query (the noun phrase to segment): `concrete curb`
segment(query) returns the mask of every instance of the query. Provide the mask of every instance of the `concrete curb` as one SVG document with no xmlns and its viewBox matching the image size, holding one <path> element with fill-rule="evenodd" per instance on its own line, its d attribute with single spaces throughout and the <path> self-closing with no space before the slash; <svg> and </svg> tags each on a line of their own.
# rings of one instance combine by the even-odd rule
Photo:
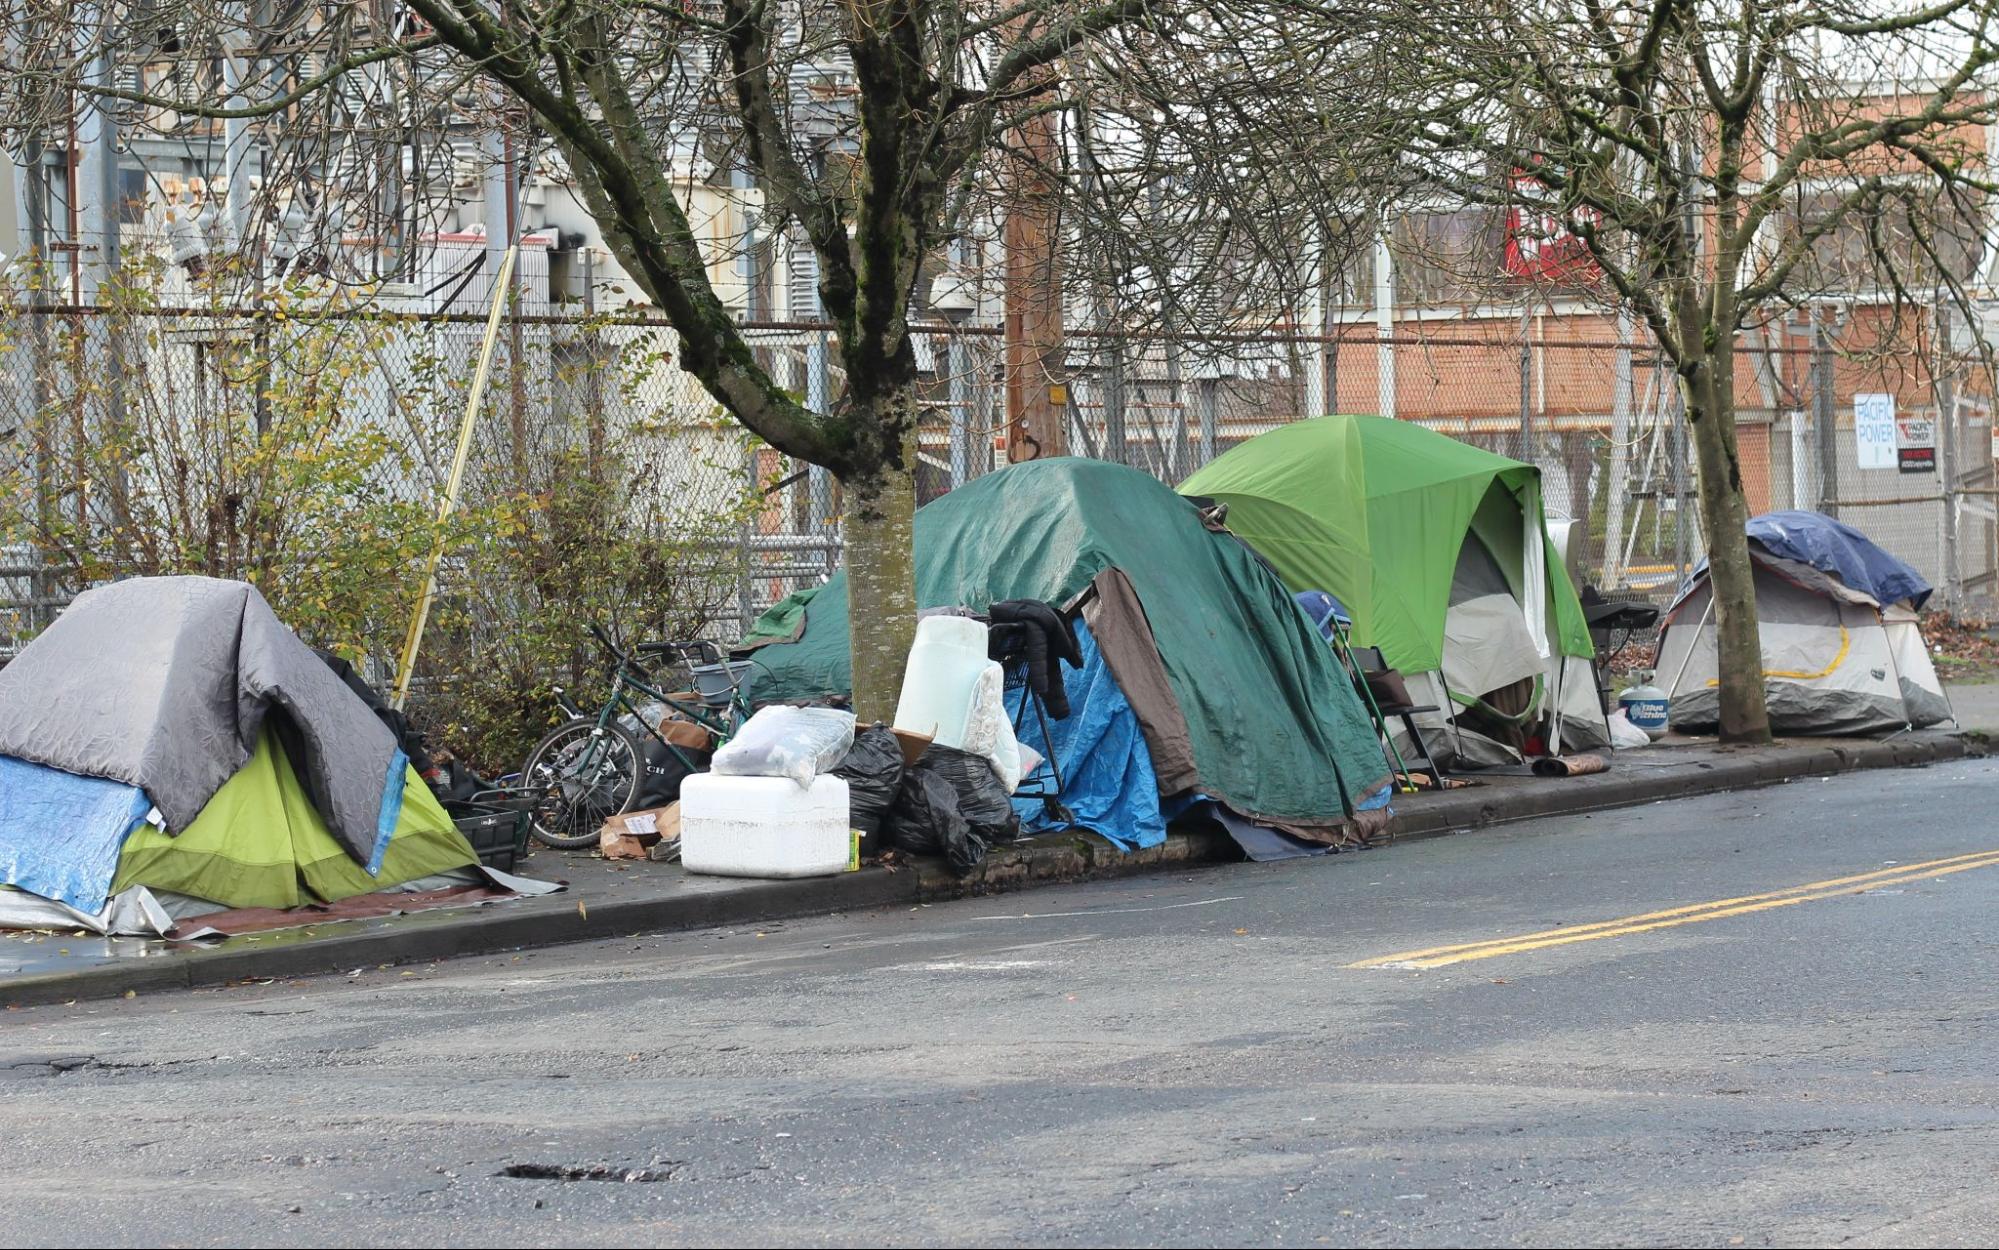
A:
<svg viewBox="0 0 1999 1250">
<path fill-rule="evenodd" d="M 665 894 L 572 907 L 501 904 L 474 911 L 441 911 L 353 925 L 349 930 L 310 936 L 295 930 L 152 958 L 136 958 L 17 978 L 0 985 L 0 1002 L 10 1007 L 225 985 L 251 979 L 298 977 L 387 964 L 432 960 L 664 931 L 739 925 L 997 892 L 1240 858 L 1232 839 L 1218 831 L 1172 831 L 1163 845 L 1121 855 L 1102 841 L 1081 835 L 1051 835 L 993 853 L 974 877 L 956 879 L 939 863 L 805 880 L 756 882 L 728 892 Z M 1983 753 L 1982 744 L 1953 736 L 1744 749 L 1736 755 L 1606 773 L 1540 788 L 1513 788 L 1488 794 L 1476 788 L 1423 797 L 1398 816 L 1387 844 L 1439 836 L 1527 819 L 1572 815 L 1866 769 L 1921 766 Z"/>
</svg>

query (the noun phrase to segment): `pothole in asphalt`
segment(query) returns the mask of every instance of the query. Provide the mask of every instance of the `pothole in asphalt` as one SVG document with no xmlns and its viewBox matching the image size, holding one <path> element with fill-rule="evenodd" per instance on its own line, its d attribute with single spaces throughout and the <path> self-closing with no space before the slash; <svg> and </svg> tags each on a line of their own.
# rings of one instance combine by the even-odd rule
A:
<svg viewBox="0 0 1999 1250">
<path fill-rule="evenodd" d="M 0 1066 L 0 1078 L 37 1077 L 52 1077 L 71 1072 L 106 1066 L 93 1056 L 72 1055 L 20 1060 Z"/>
<path fill-rule="evenodd" d="M 650 1166 L 633 1168 L 604 1164 L 574 1164 L 518 1163 L 505 1166 L 498 1175 L 505 1178 L 518 1179 L 564 1181 L 600 1181 L 622 1183 L 652 1183 L 670 1180 L 681 1164 L 677 1161 L 660 1161 Z"/>
</svg>

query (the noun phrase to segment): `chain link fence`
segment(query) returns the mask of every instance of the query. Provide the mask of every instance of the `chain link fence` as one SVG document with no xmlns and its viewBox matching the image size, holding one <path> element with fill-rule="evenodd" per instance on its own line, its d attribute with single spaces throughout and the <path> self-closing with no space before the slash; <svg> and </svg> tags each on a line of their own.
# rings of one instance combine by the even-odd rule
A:
<svg viewBox="0 0 1999 1250">
<path fill-rule="evenodd" d="M 792 462 L 743 433 L 677 364 L 673 332 L 654 322 L 609 317 L 523 316 L 501 323 L 489 383 L 475 419 L 459 515 L 440 531 L 437 520 L 482 346 L 484 318 L 357 309 L 30 309 L 0 315 L 0 658 L 38 630 L 82 587 L 119 575 L 184 572 L 253 579 L 302 632 L 373 663 L 379 680 L 395 657 L 433 537 L 444 534 L 441 597 L 460 609 L 439 618 L 424 679 L 446 687 L 483 667 L 513 665 L 520 708 L 534 703 L 526 673 L 550 653 L 507 651 L 506 637 L 563 634 L 562 615 L 608 618 L 634 632 L 735 637 L 784 594 L 822 580 L 840 563 L 839 490 L 825 471 Z M 1072 453 L 1119 460 L 1172 484 L 1232 447 L 1280 424 L 1330 411 L 1388 413 L 1541 466 L 1550 513 L 1569 519 L 1569 562 L 1581 583 L 1664 598 L 1703 554 L 1685 425 L 1671 371 L 1639 335 L 1622 342 L 1605 318 L 1575 322 L 1400 323 L 1394 336 L 1351 324 L 1340 333 L 1173 340 L 1071 330 L 1067 343 L 1068 442 Z M 1739 351 L 1735 366 L 1743 482 L 1752 511 L 1814 507 L 1848 520 L 1932 579 L 1943 602 L 1974 607 L 1992 601 L 1999 551 L 1989 378 L 1974 356 L 1869 358 L 1820 338 Z M 918 498 L 929 500 L 1004 463 L 1003 339 L 993 327 L 935 325 L 917 335 L 925 407 L 919 433 Z M 819 409 L 835 404 L 844 384 L 828 325 L 753 322 L 746 333 L 779 384 Z M 1886 403 L 1890 446 L 1878 443 Z"/>
</svg>

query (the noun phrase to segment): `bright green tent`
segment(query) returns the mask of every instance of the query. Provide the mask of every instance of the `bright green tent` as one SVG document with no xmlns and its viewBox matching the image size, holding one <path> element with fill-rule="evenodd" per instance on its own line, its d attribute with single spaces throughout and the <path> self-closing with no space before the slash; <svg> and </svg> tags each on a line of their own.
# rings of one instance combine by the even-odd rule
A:
<svg viewBox="0 0 1999 1250">
<path fill-rule="evenodd" d="M 477 855 L 412 768 L 406 774 L 399 815 L 377 875 L 370 876 L 334 838 L 301 785 L 273 732 L 266 731 L 251 759 L 218 790 L 187 829 L 171 837 L 154 824 L 143 825 L 126 838 L 111 891 L 113 895 L 137 885 L 192 896 L 233 908 L 287 908 L 389 889 L 409 881 L 477 864 Z"/>
<path fill-rule="evenodd" d="M 1336 414 L 1285 425 L 1242 443 L 1181 483 L 1181 494 L 1218 499 L 1228 504 L 1227 525 L 1257 549 L 1294 591 L 1324 590 L 1341 599 L 1353 617 L 1355 642 L 1380 647 L 1388 663 L 1409 674 L 1436 671 L 1441 663 L 1454 574 L 1467 536 L 1476 535 L 1504 573 L 1518 598 L 1531 580 L 1526 553 L 1527 517 L 1540 537 L 1550 647 L 1563 656 L 1587 658 L 1595 653 L 1575 589 L 1546 531 L 1538 469 L 1450 438 L 1411 421 Z"/>
<path fill-rule="evenodd" d="M 1128 466 L 1077 458 L 1053 458 L 1016 465 L 982 477 L 918 510 L 915 528 L 916 582 L 921 605 L 983 607 L 1019 597 L 1066 604 L 1092 593 L 1084 616 L 1145 731 L 1163 795 L 1193 788 L 1271 824 L 1338 826 L 1388 778 L 1378 741 L 1350 682 L 1281 584 L 1236 537 L 1207 527 L 1199 511 L 1151 477 Z M 761 620 L 750 641 L 783 639 L 760 648 L 751 691 L 756 700 L 842 694 L 850 688 L 848 608 L 844 572 L 822 587 L 782 602 Z M 1102 607 L 1123 601 L 1132 606 L 1113 615 Z"/>
</svg>

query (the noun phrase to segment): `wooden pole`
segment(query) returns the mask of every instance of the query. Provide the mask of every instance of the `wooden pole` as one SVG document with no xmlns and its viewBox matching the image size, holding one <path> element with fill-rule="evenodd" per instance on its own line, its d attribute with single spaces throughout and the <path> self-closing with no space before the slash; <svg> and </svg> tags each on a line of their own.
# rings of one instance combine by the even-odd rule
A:
<svg viewBox="0 0 1999 1250">
<path fill-rule="evenodd" d="M 468 396 L 445 498 L 440 505 L 432 547 L 428 557 L 424 588 L 405 639 L 391 701 L 393 709 L 403 710 L 429 612 L 436 595 L 436 576 L 445 545 L 445 525 L 456 511 L 475 421 L 491 365 L 502 314 L 505 307 L 518 247 L 510 244 L 505 253 L 495 283 L 480 356 Z"/>
<path fill-rule="evenodd" d="M 1063 344 L 1062 276 L 1054 188 L 1050 174 L 1059 150 L 1053 117 L 1045 114 L 1025 120 L 1012 138 L 1022 154 L 1009 193 L 1003 230 L 1005 258 L 1005 353 L 1006 449 L 1009 463 L 1067 454 L 1067 397 Z"/>
</svg>

